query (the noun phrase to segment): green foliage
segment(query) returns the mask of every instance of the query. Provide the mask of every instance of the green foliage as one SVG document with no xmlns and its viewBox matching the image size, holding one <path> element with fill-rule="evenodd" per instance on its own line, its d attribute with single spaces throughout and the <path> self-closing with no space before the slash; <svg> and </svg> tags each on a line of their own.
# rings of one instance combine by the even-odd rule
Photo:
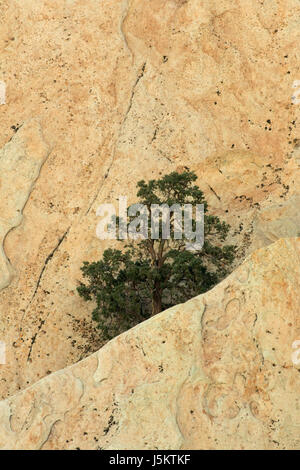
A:
<svg viewBox="0 0 300 470">
<path fill-rule="evenodd" d="M 227 275 L 235 257 L 235 246 L 224 244 L 230 228 L 226 223 L 220 221 L 218 217 L 208 214 L 208 207 L 201 190 L 194 183 L 197 178 L 193 172 L 187 171 L 181 174 L 173 172 L 157 180 L 143 181 L 138 182 L 138 202 L 145 205 L 149 210 L 152 204 L 166 204 L 170 207 L 174 204 L 204 204 L 205 209 L 204 242 L 203 248 L 198 253 L 186 250 L 186 238 L 178 240 L 174 238 L 174 219 L 171 215 L 171 228 L 170 239 L 163 239 L 161 232 L 158 241 L 150 238 L 150 218 L 148 227 L 149 239 L 131 240 L 125 244 L 123 251 L 112 249 L 105 250 L 100 261 L 89 263 L 85 261 L 81 269 L 85 283 L 81 282 L 77 288 L 79 295 L 87 301 L 94 301 L 93 318 L 97 323 L 105 338 L 109 339 L 168 307 L 181 303 L 210 289 Z M 193 228 L 196 222 L 192 217 Z M 121 220 L 117 219 L 117 225 Z"/>
</svg>

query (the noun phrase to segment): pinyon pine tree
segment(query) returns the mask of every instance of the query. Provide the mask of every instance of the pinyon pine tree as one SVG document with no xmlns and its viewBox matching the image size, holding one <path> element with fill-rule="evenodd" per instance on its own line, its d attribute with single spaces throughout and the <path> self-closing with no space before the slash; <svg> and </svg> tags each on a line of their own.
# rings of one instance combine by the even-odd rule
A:
<svg viewBox="0 0 300 470">
<path fill-rule="evenodd" d="M 190 251 L 183 229 L 182 239 L 177 239 L 175 233 L 175 211 L 170 213 L 170 238 L 164 239 L 160 225 L 158 239 L 151 239 L 151 216 L 148 220 L 148 239 L 126 240 L 123 250 L 113 249 L 105 250 L 101 259 L 94 262 L 84 262 L 81 268 L 84 281 L 79 283 L 77 290 L 80 296 L 87 301 L 94 301 L 95 307 L 92 314 L 105 339 L 109 339 L 142 321 L 170 307 L 183 302 L 210 289 L 224 278 L 230 271 L 235 255 L 235 246 L 225 244 L 230 227 L 216 216 L 210 214 L 203 193 L 195 183 L 197 178 L 194 172 L 186 171 L 182 173 L 173 172 L 157 180 L 138 181 L 137 202 L 144 205 L 150 213 L 152 204 L 172 206 L 190 204 L 194 207 L 198 204 L 204 204 L 204 242 L 201 250 Z M 192 227 L 196 228 L 196 220 L 192 213 L 191 220 Z M 123 221 L 117 218 L 115 221 L 118 228 Z M 134 219 L 129 217 L 127 225 Z M 162 223 L 162 214 L 158 219 Z"/>
</svg>

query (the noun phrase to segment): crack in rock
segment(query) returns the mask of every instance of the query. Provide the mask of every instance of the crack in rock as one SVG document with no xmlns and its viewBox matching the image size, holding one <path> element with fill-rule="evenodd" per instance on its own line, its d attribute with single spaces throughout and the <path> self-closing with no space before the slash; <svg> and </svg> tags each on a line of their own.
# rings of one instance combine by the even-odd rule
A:
<svg viewBox="0 0 300 470">
<path fill-rule="evenodd" d="M 128 107 L 120 126 L 118 134 L 115 142 L 111 159 L 110 163 L 106 172 L 102 180 L 101 184 L 88 209 L 84 215 L 88 215 L 90 211 L 98 197 L 103 187 L 105 181 L 108 177 L 114 162 L 115 158 L 116 150 L 122 131 L 123 126 L 126 121 L 132 107 L 134 97 L 136 88 L 138 84 L 143 77 L 145 72 L 146 66 L 146 62 L 144 62 L 140 72 L 137 77 L 132 89 L 131 93 Z"/>
<path fill-rule="evenodd" d="M 52 260 L 54 255 L 59 248 L 62 243 L 65 239 L 69 232 L 70 228 L 71 227 L 69 227 L 60 239 L 49 255 L 47 257 L 44 263 L 36 284 L 36 287 L 31 299 L 27 306 L 23 315 L 22 321 L 21 324 L 22 325 L 23 321 L 27 311 L 33 300 L 38 290 L 44 273 L 47 267 L 48 263 Z M 33 337 L 32 337 L 28 355 L 27 358 L 27 362 L 31 361 L 31 359 L 32 349 L 38 335 L 47 318 L 45 320 L 41 320 L 37 331 Z M 20 327 L 20 333 L 22 330 L 22 326 Z"/>
</svg>

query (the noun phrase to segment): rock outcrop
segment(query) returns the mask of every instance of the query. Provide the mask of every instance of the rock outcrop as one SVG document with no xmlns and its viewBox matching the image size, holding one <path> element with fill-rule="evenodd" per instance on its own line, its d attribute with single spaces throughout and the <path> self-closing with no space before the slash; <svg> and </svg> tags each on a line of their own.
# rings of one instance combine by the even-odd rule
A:
<svg viewBox="0 0 300 470">
<path fill-rule="evenodd" d="M 1 177 L 0 182 L 1 197 L 0 204 L 0 290 L 8 286 L 12 277 L 12 269 L 3 249 L 3 245 L 5 238 L 10 231 L 21 223 L 23 209 L 30 196 L 33 186 L 39 175 L 41 167 L 50 152 L 45 142 L 44 142 L 38 122 L 34 121 L 33 122 L 24 124 L 22 128 L 0 152 L 0 173 Z"/>
<path fill-rule="evenodd" d="M 72 366 L 52 374 L 14 396 L 0 403 L 0 448 L 9 449 L 283 449 L 300 449 L 300 350 L 293 352 L 292 346 L 296 340 L 300 340 L 300 238 L 281 240 L 252 254 L 233 274 L 209 292 L 164 312 L 141 324 L 111 341 L 96 353 Z M 291 357 L 297 352 L 299 361 Z"/>
<path fill-rule="evenodd" d="M 196 171 L 211 209 L 232 225 L 231 239 L 239 245 L 238 265 L 252 251 L 282 237 L 298 235 L 299 170 L 300 166 L 299 106 L 292 99 L 294 81 L 300 79 L 299 45 L 300 41 L 299 0 L 274 0 L 270 3 L 253 0 L 89 0 L 64 1 L 3 0 L 0 5 L 0 81 L 6 83 L 6 100 L 0 107 L 0 241 L 0 340 L 6 342 L 7 363 L 0 366 L 0 398 L 6 398 L 53 372 L 71 365 L 98 350 L 103 343 L 91 321 L 92 306 L 87 306 L 75 292 L 82 262 L 98 259 L 107 244 L 96 238 L 96 208 L 103 202 L 116 202 L 120 195 L 127 195 L 130 203 L 134 201 L 136 181 L 186 167 Z"/>
</svg>

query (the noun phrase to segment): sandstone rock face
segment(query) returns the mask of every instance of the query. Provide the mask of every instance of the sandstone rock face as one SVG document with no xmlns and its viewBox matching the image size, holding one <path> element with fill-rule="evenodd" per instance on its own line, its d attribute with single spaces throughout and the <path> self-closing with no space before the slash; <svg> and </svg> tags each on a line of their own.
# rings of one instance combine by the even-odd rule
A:
<svg viewBox="0 0 300 470">
<path fill-rule="evenodd" d="M 270 3 L 257 0 L 70 0 L 61 1 L 4 0 L 0 6 L 0 80 L 6 83 L 6 103 L 0 105 L 0 233 L 1 243 L 0 264 L 0 340 L 6 341 L 7 363 L 0 368 L 0 398 L 6 398 L 50 373 L 72 364 L 99 349 L 102 343 L 91 322 L 91 309 L 77 295 L 75 290 L 82 260 L 96 260 L 108 244 L 96 238 L 96 208 L 102 202 L 116 202 L 119 195 L 128 195 L 129 202 L 134 202 L 136 181 L 187 167 L 197 172 L 211 209 L 232 224 L 231 239 L 239 244 L 239 263 L 252 251 L 283 236 L 297 236 L 299 232 L 295 217 L 300 193 L 299 107 L 292 100 L 294 81 L 300 79 L 299 43 L 300 39 L 299 0 L 274 0 Z"/>
<path fill-rule="evenodd" d="M 300 347 L 298 353 L 298 362 L 292 359 L 292 344 L 300 338 L 300 300 L 298 294 L 300 287 L 300 238 L 281 240 L 252 254 L 233 274 L 209 292 L 164 312 L 141 324 L 111 341 L 96 353 L 72 366 L 52 374 L 14 396 L 0 403 L 0 447 L 4 449 L 273 449 L 300 449 L 300 399 L 299 395 L 300 375 Z"/>
<path fill-rule="evenodd" d="M 0 171 L 1 177 L 0 184 L 1 190 L 0 213 L 0 241 L 1 245 L 0 258 L 0 290 L 8 286 L 12 278 L 11 267 L 8 260 L 5 255 L 3 248 L 4 239 L 10 231 L 21 223 L 22 219 L 22 211 L 31 193 L 34 183 L 39 175 L 41 167 L 49 153 L 48 148 L 43 139 L 40 127 L 37 122 L 25 124 L 18 134 L 0 151 Z"/>
</svg>

